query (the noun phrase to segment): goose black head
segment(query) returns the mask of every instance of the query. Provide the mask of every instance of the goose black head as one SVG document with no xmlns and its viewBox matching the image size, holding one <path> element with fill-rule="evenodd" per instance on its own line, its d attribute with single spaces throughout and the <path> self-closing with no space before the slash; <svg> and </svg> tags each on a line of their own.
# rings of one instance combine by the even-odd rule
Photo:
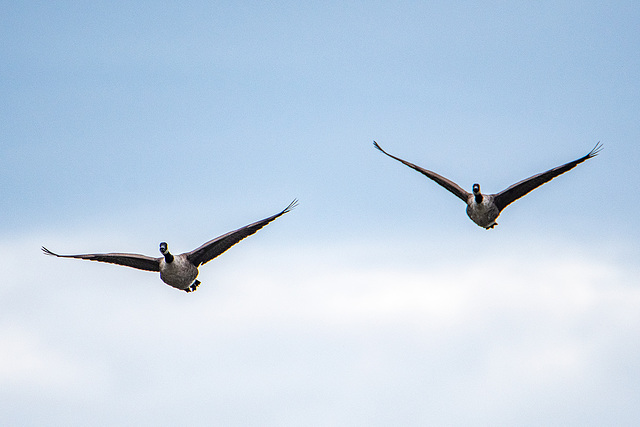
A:
<svg viewBox="0 0 640 427">
<path fill-rule="evenodd" d="M 168 251 L 168 246 L 166 242 L 161 242 L 159 248 L 160 251 L 163 255 L 167 263 L 171 263 L 172 262 L 174 258 L 172 254 Z"/>
<path fill-rule="evenodd" d="M 478 183 L 474 183 L 473 186 L 473 194 L 475 195 L 475 199 L 476 203 L 481 203 L 483 199 L 483 197 L 480 191 L 480 186 Z"/>
</svg>

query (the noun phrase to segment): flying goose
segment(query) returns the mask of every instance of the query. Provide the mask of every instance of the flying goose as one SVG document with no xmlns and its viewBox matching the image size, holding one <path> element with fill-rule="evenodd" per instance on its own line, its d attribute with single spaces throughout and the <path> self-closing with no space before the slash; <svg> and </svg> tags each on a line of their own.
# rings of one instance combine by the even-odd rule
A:
<svg viewBox="0 0 640 427">
<path fill-rule="evenodd" d="M 159 247 L 162 257 L 155 258 L 139 254 L 117 253 L 66 255 L 59 255 L 42 246 L 42 251 L 47 255 L 66 258 L 75 258 L 117 264 L 149 271 L 160 272 L 160 277 L 164 282 L 173 287 L 188 292 L 195 291 L 201 282 L 196 279 L 198 272 L 198 267 L 218 256 L 243 239 L 255 233 L 263 227 L 277 218 L 293 209 L 298 203 L 295 198 L 284 210 L 272 216 L 227 233 L 205 243 L 192 251 L 177 255 L 170 254 L 166 242 L 161 242 Z"/>
<path fill-rule="evenodd" d="M 374 141 L 374 146 L 383 153 L 390 157 L 423 174 L 437 183 L 464 201 L 467 205 L 466 212 L 473 222 L 486 229 L 491 229 L 497 225 L 496 219 L 505 207 L 541 185 L 570 170 L 579 164 L 597 155 L 602 148 L 600 142 L 586 155 L 578 159 L 525 179 L 496 194 L 481 194 L 480 185 L 475 183 L 472 188 L 473 193 L 469 193 L 452 181 L 436 173 L 418 166 L 387 153 Z"/>
</svg>

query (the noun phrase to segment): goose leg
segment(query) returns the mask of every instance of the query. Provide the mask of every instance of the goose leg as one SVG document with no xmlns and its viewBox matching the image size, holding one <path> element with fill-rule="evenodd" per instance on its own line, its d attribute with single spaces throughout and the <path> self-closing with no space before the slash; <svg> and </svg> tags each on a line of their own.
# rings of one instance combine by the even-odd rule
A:
<svg viewBox="0 0 640 427">
<path fill-rule="evenodd" d="M 184 290 L 187 292 L 191 292 L 195 291 L 200 284 L 201 283 L 199 280 L 195 280 L 189 287 Z"/>
</svg>

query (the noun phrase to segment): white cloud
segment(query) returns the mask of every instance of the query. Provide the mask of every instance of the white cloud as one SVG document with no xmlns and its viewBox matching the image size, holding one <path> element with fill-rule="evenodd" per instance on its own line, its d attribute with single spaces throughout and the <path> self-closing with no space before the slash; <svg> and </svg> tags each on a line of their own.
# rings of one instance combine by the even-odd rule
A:
<svg viewBox="0 0 640 427">
<path fill-rule="evenodd" d="M 20 394 L 41 393 L 48 395 L 64 392 L 73 400 L 81 398 L 87 394 L 94 395 L 97 389 L 103 389 L 105 379 L 100 367 L 89 365 L 71 352 L 66 353 L 55 346 L 45 345 L 43 337 L 32 336 L 31 332 L 23 330 L 20 326 L 3 323 L 0 333 L 0 383 L 6 387 L 18 389 Z"/>
<path fill-rule="evenodd" d="M 404 424 L 519 424 L 561 415 L 571 424 L 579 420 L 601 425 L 603 414 L 615 409 L 622 424 L 638 412 L 601 398 L 607 395 L 636 393 L 637 367 L 630 372 L 612 372 L 610 366 L 621 358 L 631 367 L 636 365 L 635 347 L 628 344 L 640 331 L 640 293 L 631 280 L 638 270 L 570 247 L 558 247 L 542 252 L 537 245 L 512 243 L 506 251 L 502 241 L 486 248 L 489 255 L 473 258 L 470 250 L 459 257 L 474 260 L 461 268 L 444 248 L 439 258 L 419 244 L 404 241 L 402 251 L 366 244 L 289 248 L 242 244 L 201 268 L 202 287 L 192 295 L 167 287 L 154 274 L 102 264 L 42 257 L 28 260 L 8 250 L 10 246 L 25 251 L 35 243 L 28 238 L 23 242 L 4 242 L 1 251 L 11 266 L 6 277 L 14 284 L 3 291 L 0 325 L 1 382 L 28 392 L 31 401 L 38 401 L 41 393 L 59 393 L 62 406 L 72 406 L 87 388 L 95 390 L 87 411 L 104 415 L 107 424 L 147 420 L 163 423 L 191 407 L 187 421 L 223 421 L 228 424 L 299 425 L 313 418 L 320 424 L 348 425 L 358 423 L 385 425 L 401 419 Z M 82 414 L 64 421 L 86 421 Z"/>
</svg>

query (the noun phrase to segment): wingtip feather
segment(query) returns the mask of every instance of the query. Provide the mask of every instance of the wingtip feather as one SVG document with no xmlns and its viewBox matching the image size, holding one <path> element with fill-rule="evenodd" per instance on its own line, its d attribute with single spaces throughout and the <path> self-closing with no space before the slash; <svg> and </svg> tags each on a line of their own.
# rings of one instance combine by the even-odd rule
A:
<svg viewBox="0 0 640 427">
<path fill-rule="evenodd" d="M 588 153 L 587 158 L 591 158 L 597 156 L 599 153 L 603 148 L 603 144 L 599 141 L 598 142 L 592 150 Z"/>
<path fill-rule="evenodd" d="M 41 249 L 42 250 L 44 254 L 52 256 L 59 256 L 46 248 L 47 247 L 42 246 Z"/>
<path fill-rule="evenodd" d="M 282 212 L 283 214 L 288 212 L 298 206 L 299 202 L 297 198 L 295 198 Z"/>
</svg>

